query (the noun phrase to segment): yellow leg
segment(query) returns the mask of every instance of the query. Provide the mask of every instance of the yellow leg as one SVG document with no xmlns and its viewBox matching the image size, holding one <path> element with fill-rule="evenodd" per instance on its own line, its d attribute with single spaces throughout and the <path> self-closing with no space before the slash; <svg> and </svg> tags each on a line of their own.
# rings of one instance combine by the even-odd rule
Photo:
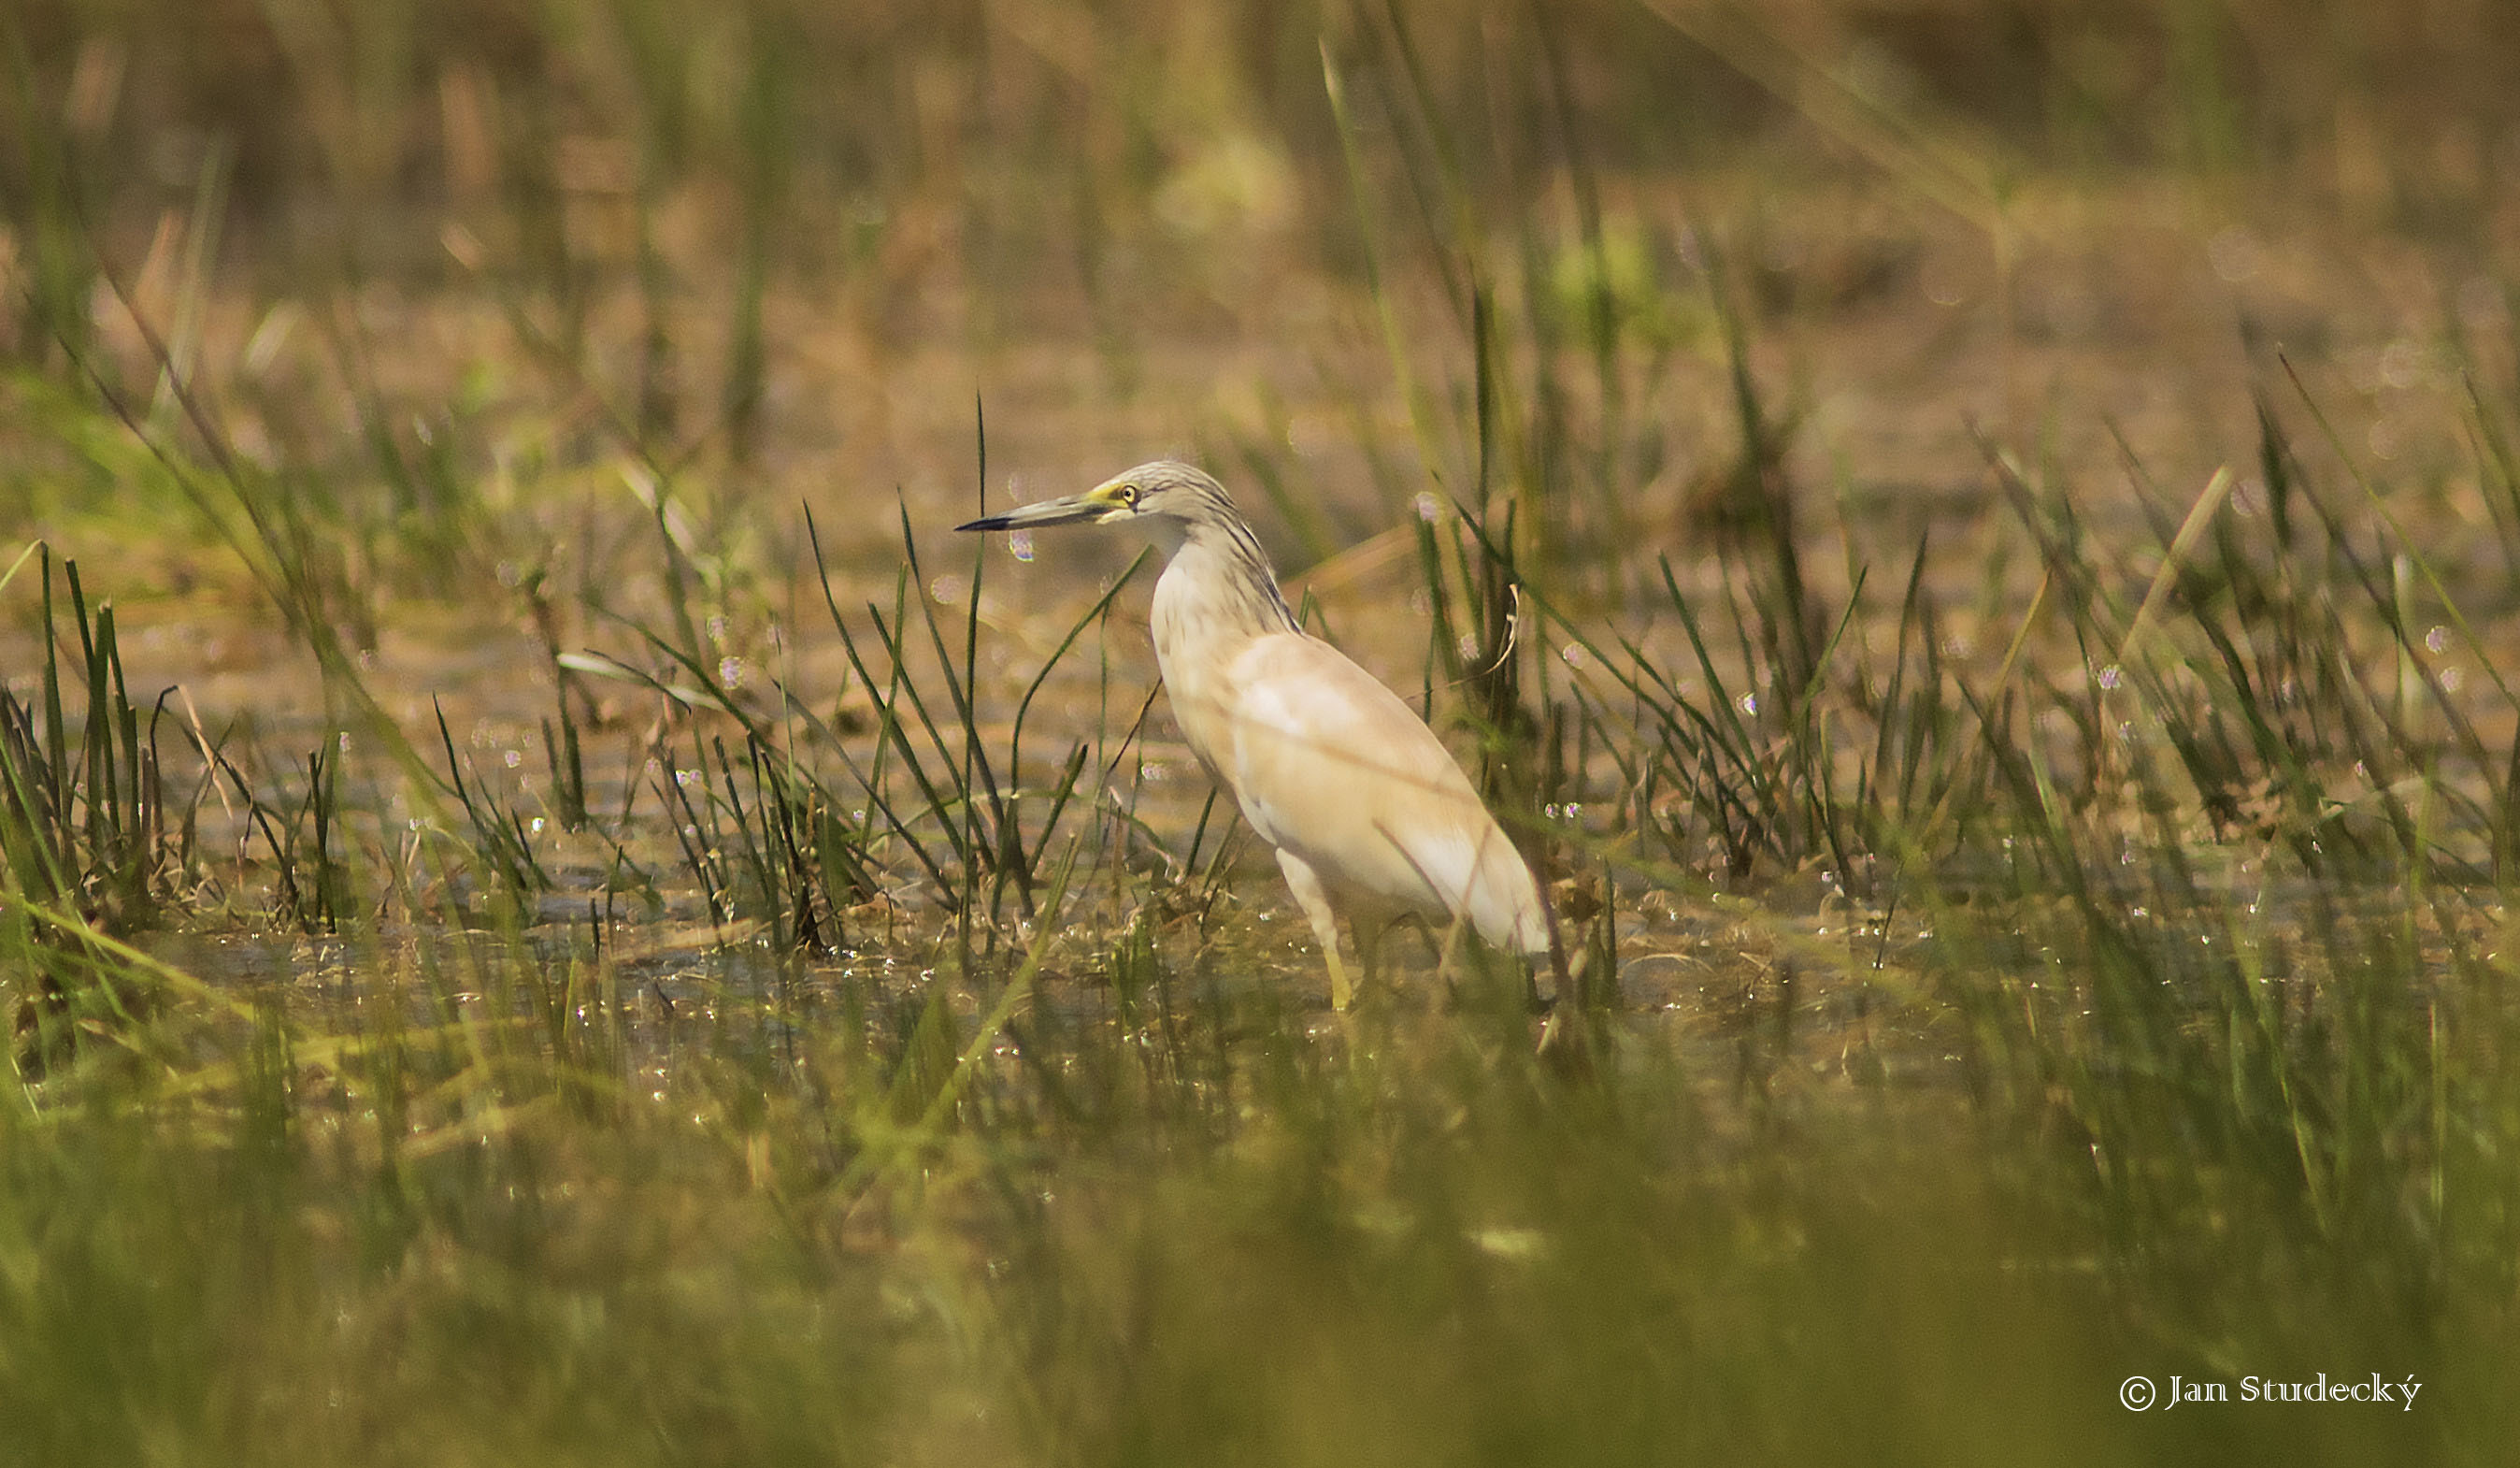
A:
<svg viewBox="0 0 2520 1468">
<path fill-rule="evenodd" d="M 1283 849 L 1276 853 L 1289 888 L 1317 935 L 1329 975 L 1332 1008 L 1343 1013 L 1349 1008 L 1355 991 L 1339 950 L 1336 917 L 1324 885 L 1312 867 Z"/>
<path fill-rule="evenodd" d="M 1340 955 L 1334 946 L 1324 949 L 1329 976 L 1331 998 L 1334 1011 L 1344 1013 L 1349 1010 L 1353 1001 L 1354 987 Z"/>
</svg>

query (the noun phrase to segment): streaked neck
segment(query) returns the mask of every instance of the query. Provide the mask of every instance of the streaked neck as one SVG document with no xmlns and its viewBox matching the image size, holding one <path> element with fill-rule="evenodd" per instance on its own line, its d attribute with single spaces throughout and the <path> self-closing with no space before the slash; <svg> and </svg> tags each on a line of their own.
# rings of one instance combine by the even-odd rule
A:
<svg viewBox="0 0 2520 1468">
<path fill-rule="evenodd" d="M 1179 684 L 1186 675 L 1195 680 L 1198 669 L 1221 665 L 1228 648 L 1267 634 L 1299 630 L 1295 617 L 1282 598 L 1267 558 L 1245 530 L 1203 527 L 1181 535 L 1155 587 L 1150 626 L 1167 682 Z"/>
</svg>

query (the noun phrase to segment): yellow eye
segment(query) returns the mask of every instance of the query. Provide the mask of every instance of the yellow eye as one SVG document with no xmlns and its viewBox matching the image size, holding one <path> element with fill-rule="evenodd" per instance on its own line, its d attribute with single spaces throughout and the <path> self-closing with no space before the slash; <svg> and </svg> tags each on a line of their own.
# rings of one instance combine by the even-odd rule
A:
<svg viewBox="0 0 2520 1468">
<path fill-rule="evenodd" d="M 1137 506 L 1140 496 L 1140 487 L 1133 483 L 1124 483 L 1117 489 L 1116 496 L 1122 504 L 1133 509 Z"/>
</svg>

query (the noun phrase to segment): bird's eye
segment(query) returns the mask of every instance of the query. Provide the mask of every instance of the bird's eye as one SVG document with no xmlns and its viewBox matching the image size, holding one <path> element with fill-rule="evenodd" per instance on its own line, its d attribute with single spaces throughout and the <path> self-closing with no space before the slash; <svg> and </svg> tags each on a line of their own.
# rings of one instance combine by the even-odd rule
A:
<svg viewBox="0 0 2520 1468">
<path fill-rule="evenodd" d="M 1117 497 L 1122 504 L 1134 509 L 1139 502 L 1140 488 L 1133 483 L 1123 483 L 1117 491 Z"/>
</svg>

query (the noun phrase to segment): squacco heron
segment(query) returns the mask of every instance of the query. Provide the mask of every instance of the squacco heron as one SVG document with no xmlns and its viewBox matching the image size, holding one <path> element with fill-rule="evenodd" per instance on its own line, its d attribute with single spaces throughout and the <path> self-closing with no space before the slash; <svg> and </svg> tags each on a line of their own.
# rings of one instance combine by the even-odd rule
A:
<svg viewBox="0 0 2520 1468">
<path fill-rule="evenodd" d="M 1149 537 L 1169 558 L 1153 591 L 1150 623 L 1161 677 L 1186 743 L 1213 780 L 1233 796 L 1248 824 L 1273 847 L 1288 886 L 1321 942 L 1336 1008 L 1346 1009 L 1354 989 L 1339 950 L 1336 917 L 1346 915 L 1363 961 L 1390 920 L 1411 912 L 1437 923 L 1465 922 L 1491 945 L 1532 959 L 1547 957 L 1550 930 L 1533 874 L 1441 742 L 1403 701 L 1334 647 L 1304 632 L 1281 593 L 1271 562 L 1217 480 L 1194 467 L 1167 461 L 1139 466 L 1081 495 L 1035 503 L 957 528 L 984 531 L 1083 524 L 1131 527 Z"/>
</svg>

